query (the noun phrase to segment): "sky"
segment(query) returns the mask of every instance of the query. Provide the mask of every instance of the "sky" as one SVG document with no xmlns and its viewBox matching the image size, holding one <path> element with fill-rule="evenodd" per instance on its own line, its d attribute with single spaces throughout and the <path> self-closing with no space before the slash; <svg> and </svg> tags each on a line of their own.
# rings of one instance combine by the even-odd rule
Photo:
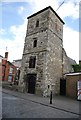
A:
<svg viewBox="0 0 81 120">
<path fill-rule="evenodd" d="M 27 17 L 48 6 L 51 6 L 57 13 L 65 23 L 63 27 L 63 46 L 68 56 L 74 60 L 78 63 L 79 59 L 81 59 L 80 55 L 79 54 L 79 17 L 80 19 L 79 12 L 79 4 L 80 0 L 21 0 L 1 0 L 0 5 L 0 56 L 1 54 L 4 58 L 5 52 L 6 51 L 10 52 L 9 53 L 8 60 L 12 62 L 13 62 L 13 60 L 21 59 L 22 58 L 24 45 L 26 33 L 27 27 Z M 58 8 L 61 4 L 64 1 L 64 3 L 58 10 Z"/>
</svg>

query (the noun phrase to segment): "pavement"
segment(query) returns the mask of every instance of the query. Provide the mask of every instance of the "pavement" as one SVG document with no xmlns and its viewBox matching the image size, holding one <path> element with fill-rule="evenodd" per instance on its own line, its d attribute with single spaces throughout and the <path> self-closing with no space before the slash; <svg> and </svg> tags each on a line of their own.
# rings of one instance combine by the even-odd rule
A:
<svg viewBox="0 0 81 120">
<path fill-rule="evenodd" d="M 39 96 L 34 94 L 25 93 L 21 93 L 13 90 L 3 89 L 2 88 L 2 92 L 8 94 L 10 94 L 14 96 L 19 97 L 23 99 L 31 101 L 36 103 L 41 104 L 45 106 L 51 107 L 57 109 L 68 112 L 79 115 L 81 116 L 81 113 L 79 112 L 80 108 L 81 101 L 77 101 L 76 99 L 72 99 L 65 96 L 59 96 L 61 95 L 57 96 L 54 96 L 52 100 L 52 104 L 50 104 L 50 98 L 48 97 Z"/>
</svg>

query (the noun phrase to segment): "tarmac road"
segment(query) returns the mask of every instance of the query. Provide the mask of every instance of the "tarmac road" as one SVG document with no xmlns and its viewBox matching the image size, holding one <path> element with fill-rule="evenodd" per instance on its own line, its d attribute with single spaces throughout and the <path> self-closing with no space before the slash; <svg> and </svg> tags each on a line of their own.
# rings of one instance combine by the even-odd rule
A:
<svg viewBox="0 0 81 120">
<path fill-rule="evenodd" d="M 2 118 L 79 118 L 79 115 L 77 114 L 66 111 L 59 109 L 58 109 L 51 107 L 41 104 L 37 103 L 33 101 L 29 100 L 23 98 L 23 99 L 18 96 L 17 97 L 13 95 L 6 93 L 3 92 L 2 97 Z"/>
</svg>

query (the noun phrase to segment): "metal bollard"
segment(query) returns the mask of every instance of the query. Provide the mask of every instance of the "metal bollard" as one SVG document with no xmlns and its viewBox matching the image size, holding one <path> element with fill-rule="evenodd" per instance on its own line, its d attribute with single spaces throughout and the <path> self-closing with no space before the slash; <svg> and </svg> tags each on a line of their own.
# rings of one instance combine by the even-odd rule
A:
<svg viewBox="0 0 81 120">
<path fill-rule="evenodd" d="M 50 104 L 52 104 L 52 92 L 51 90 L 50 97 Z"/>
</svg>

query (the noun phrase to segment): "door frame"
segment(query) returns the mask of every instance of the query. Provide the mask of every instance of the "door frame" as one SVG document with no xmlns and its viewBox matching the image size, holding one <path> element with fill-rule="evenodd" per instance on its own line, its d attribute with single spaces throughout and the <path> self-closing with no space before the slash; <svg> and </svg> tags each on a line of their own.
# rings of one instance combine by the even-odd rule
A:
<svg viewBox="0 0 81 120">
<path fill-rule="evenodd" d="M 60 95 L 66 96 L 66 79 L 62 78 L 60 80 Z"/>
<path fill-rule="evenodd" d="M 28 74 L 27 75 L 27 81 L 26 82 L 27 92 L 31 94 L 35 94 L 36 81 L 36 78 L 37 74 L 35 73 L 30 73 Z M 32 81 L 31 79 L 32 77 Z M 33 88 L 32 89 L 32 87 L 33 87 Z"/>
</svg>

